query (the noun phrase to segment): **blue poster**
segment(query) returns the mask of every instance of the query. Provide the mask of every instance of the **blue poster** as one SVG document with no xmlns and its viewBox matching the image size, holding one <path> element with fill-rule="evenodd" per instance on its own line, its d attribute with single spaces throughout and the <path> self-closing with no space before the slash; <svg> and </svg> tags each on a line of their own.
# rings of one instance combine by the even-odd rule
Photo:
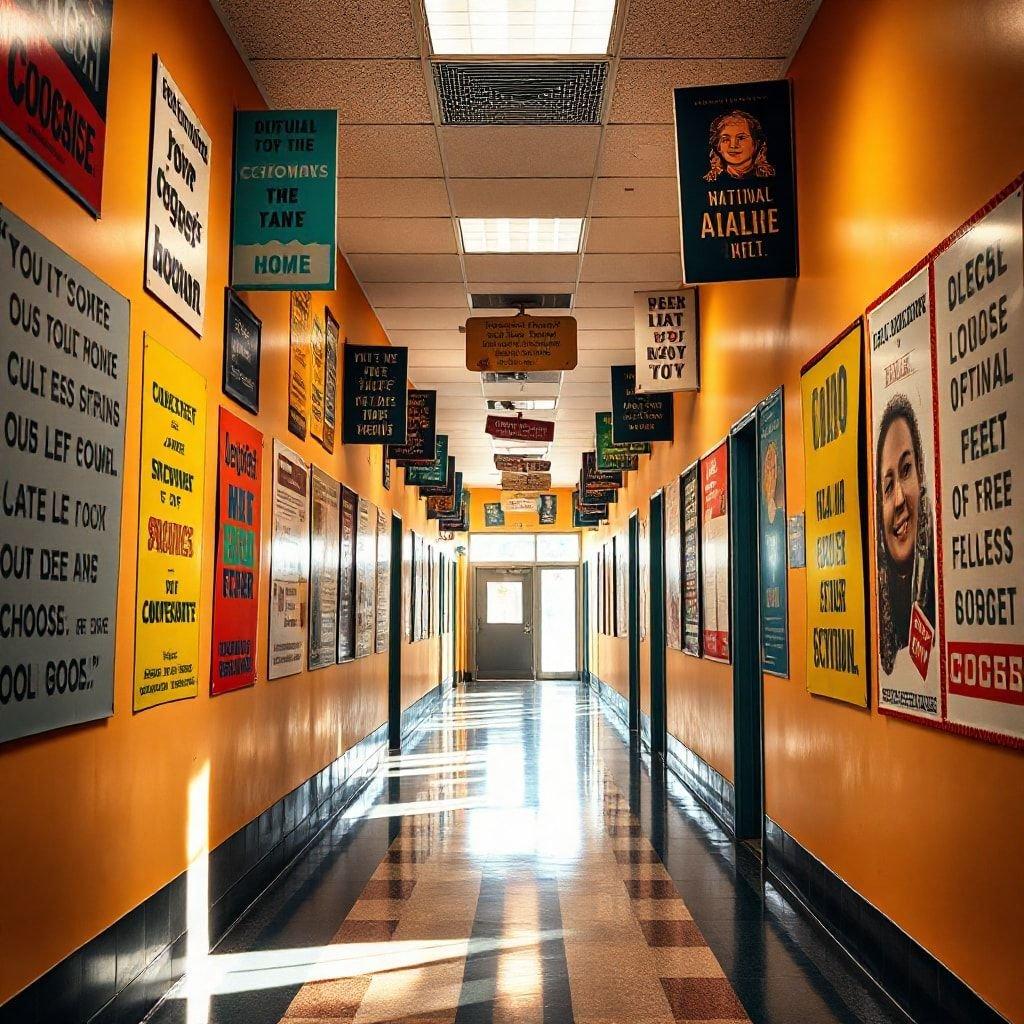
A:
<svg viewBox="0 0 1024 1024">
<path fill-rule="evenodd" d="M 337 114 L 335 110 L 290 110 L 286 111 L 237 111 L 235 125 L 234 183 L 231 284 L 240 290 L 333 290 L 336 258 Z"/>
<path fill-rule="evenodd" d="M 763 672 L 785 677 L 789 674 L 786 495 L 783 407 L 783 391 L 781 387 L 759 404 L 757 417 L 759 498 L 758 502 L 761 665 Z"/>
</svg>

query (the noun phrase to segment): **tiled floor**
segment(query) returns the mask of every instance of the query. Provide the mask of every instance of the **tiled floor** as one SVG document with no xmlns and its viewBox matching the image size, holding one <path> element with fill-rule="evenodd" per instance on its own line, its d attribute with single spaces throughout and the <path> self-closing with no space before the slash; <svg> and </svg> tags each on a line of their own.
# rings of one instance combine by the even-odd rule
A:
<svg viewBox="0 0 1024 1024">
<path fill-rule="evenodd" d="M 681 785 L 656 773 L 628 742 L 628 736 L 577 683 L 472 684 L 418 733 L 409 752 L 391 759 L 385 772 L 284 876 L 210 955 L 194 957 L 190 974 L 150 1018 L 158 1024 L 307 1024 L 337 1021 L 454 1024 L 672 1024 L 676 1022 L 811 1024 L 902 1021 L 817 928 L 800 917 L 761 879 L 757 859 L 730 841 Z"/>
</svg>

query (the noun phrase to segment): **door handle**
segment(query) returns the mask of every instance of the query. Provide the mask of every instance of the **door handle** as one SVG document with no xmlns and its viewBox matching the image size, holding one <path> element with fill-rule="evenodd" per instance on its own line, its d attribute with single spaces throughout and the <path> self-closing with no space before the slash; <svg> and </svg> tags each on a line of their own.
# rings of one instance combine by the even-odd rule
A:
<svg viewBox="0 0 1024 1024">
<path fill-rule="evenodd" d="M 532 625 L 528 624 L 524 624 L 523 629 L 524 634 L 532 634 L 532 629 L 533 629 Z"/>
</svg>

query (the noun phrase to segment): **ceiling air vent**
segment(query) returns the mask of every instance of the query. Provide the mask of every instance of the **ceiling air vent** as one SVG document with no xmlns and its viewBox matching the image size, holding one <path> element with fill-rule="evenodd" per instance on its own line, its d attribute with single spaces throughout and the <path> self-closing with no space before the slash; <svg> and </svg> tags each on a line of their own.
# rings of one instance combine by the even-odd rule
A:
<svg viewBox="0 0 1024 1024">
<path fill-rule="evenodd" d="M 513 293 L 472 293 L 471 300 L 473 309 L 515 309 L 521 306 L 527 309 L 569 309 L 571 305 L 572 293 L 539 293 L 535 294 Z"/>
<path fill-rule="evenodd" d="M 488 125 L 599 124 L 607 62 L 558 62 L 437 62 L 432 65 L 443 124 Z"/>
<path fill-rule="evenodd" d="M 480 375 L 484 384 L 526 383 L 539 384 L 559 384 L 561 377 L 561 371 L 528 371 L 526 372 L 485 372 Z"/>
</svg>

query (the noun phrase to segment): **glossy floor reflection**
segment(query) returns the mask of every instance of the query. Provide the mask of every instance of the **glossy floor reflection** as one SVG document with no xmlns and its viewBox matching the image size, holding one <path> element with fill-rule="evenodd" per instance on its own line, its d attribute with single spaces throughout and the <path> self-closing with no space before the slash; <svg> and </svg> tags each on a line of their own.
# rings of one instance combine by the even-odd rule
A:
<svg viewBox="0 0 1024 1024">
<path fill-rule="evenodd" d="M 758 861 L 729 840 L 682 786 L 657 774 L 628 742 L 628 733 L 577 683 L 470 684 L 420 729 L 406 753 L 392 758 L 359 800 L 327 830 L 152 1015 L 157 1024 L 310 1024 L 314 1021 L 555 1024 L 669 1024 L 680 1021 L 822 1024 L 904 1020 L 878 998 L 834 945 L 761 881 Z"/>
</svg>

